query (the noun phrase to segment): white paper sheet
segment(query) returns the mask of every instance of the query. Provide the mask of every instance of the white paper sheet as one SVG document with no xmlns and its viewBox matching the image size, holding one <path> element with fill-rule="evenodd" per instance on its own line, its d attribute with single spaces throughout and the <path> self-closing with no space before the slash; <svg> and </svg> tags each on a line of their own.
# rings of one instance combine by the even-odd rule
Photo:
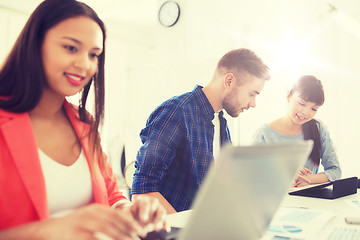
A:
<svg viewBox="0 0 360 240">
<path fill-rule="evenodd" d="M 316 235 L 335 215 L 334 213 L 330 212 L 319 211 L 300 208 L 296 208 L 280 207 L 276 214 L 272 220 L 266 233 L 263 239 L 277 239 L 276 236 L 291 239 L 308 239 Z"/>
</svg>

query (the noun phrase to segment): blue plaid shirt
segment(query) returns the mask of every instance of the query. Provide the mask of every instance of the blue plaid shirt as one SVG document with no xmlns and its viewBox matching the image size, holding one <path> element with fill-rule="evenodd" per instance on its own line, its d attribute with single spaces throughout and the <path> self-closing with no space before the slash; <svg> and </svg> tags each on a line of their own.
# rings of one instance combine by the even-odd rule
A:
<svg viewBox="0 0 360 240">
<path fill-rule="evenodd" d="M 202 86 L 196 86 L 194 90 L 185 94 L 171 98 L 155 109 L 148 119 L 145 128 L 141 131 L 140 135 L 143 145 L 138 151 L 135 165 L 136 169 L 133 180 L 131 194 L 138 194 L 150 192 L 160 192 L 175 209 L 177 211 L 181 211 L 189 209 L 209 166 L 213 161 L 213 149 L 214 127 L 212 123 L 214 116 L 214 111 L 210 103 L 202 90 Z M 225 119 L 220 111 L 219 115 L 221 128 L 220 135 L 222 143 L 230 142 L 230 133 Z"/>
</svg>

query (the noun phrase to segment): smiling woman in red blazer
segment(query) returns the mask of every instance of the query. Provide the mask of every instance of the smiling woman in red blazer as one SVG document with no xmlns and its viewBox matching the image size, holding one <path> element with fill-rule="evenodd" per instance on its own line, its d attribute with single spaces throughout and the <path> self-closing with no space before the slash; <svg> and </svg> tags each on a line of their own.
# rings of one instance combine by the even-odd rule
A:
<svg viewBox="0 0 360 240">
<path fill-rule="evenodd" d="M 103 23 L 92 9 L 83 3 L 73 0 L 45 0 L 35 10 L 26 24 L 0 71 L 0 239 L 97 239 L 103 235 L 116 239 L 136 239 L 150 231 L 166 228 L 165 211 L 158 202 L 145 198 L 132 203 L 125 198 L 119 190 L 116 180 L 101 148 L 98 128 L 103 119 L 104 107 L 104 85 L 105 29 Z M 85 109 L 88 94 L 92 85 L 95 93 L 95 113 L 93 118 Z M 80 93 L 80 106 L 74 106 L 66 101 L 66 97 Z"/>
</svg>

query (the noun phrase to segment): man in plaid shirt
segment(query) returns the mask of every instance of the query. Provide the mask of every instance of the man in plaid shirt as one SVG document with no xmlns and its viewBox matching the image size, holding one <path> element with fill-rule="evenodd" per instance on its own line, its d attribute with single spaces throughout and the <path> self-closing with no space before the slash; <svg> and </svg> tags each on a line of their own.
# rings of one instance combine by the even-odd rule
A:
<svg viewBox="0 0 360 240">
<path fill-rule="evenodd" d="M 169 214 L 189 209 L 209 167 L 214 160 L 214 150 L 224 143 L 231 141 L 230 134 L 226 121 L 223 115 L 223 109 L 232 117 L 237 117 L 243 111 L 256 106 L 255 101 L 256 97 L 262 90 L 266 81 L 270 78 L 268 68 L 254 52 L 248 49 L 236 49 L 225 54 L 218 63 L 211 81 L 204 88 L 197 85 L 193 91 L 171 98 L 163 103 L 153 111 L 148 119 L 145 127 L 140 134 L 143 145 L 138 152 L 135 165 L 136 169 L 134 176 L 131 192 L 133 199 L 143 194 L 159 199 L 160 203 L 164 206 Z M 215 115 L 218 116 L 219 126 L 214 128 L 213 120 Z"/>
</svg>

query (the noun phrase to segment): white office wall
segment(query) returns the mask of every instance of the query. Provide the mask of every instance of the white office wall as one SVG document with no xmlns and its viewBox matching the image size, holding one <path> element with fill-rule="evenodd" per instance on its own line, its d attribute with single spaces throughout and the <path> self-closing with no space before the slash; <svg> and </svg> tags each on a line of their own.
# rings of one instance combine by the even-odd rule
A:
<svg viewBox="0 0 360 240">
<path fill-rule="evenodd" d="M 97 10 L 106 23 L 108 31 L 106 73 L 107 79 L 105 124 L 102 130 L 104 148 L 118 173 L 118 163 L 122 144 L 126 145 L 128 162 L 135 159 L 136 153 L 141 144 L 139 134 L 152 110 L 158 105 L 168 98 L 192 90 L 195 84 L 205 85 L 211 78 L 218 59 L 227 51 L 236 48 L 245 47 L 253 50 L 271 67 L 272 77 L 258 98 L 256 108 L 242 113 L 238 119 L 228 118 L 234 144 L 249 144 L 253 133 L 262 124 L 281 116 L 286 110 L 286 93 L 293 81 L 302 74 L 313 74 L 322 80 L 326 93 L 325 105 L 321 107 L 317 115 L 328 127 L 337 148 L 339 157 L 345 176 L 360 175 L 360 164 L 357 155 L 360 116 L 357 112 L 360 66 L 359 55 L 360 7 L 356 0 L 328 1 L 296 0 L 292 1 L 278 0 L 263 0 L 249 1 L 241 0 L 215 1 L 199 0 L 178 0 L 181 10 L 180 20 L 174 27 L 166 28 L 160 25 L 157 20 L 157 11 L 164 0 L 109 1 L 99 4 L 94 1 L 86 1 Z M 1 7 L 1 3 L 8 1 L 0 0 L 0 32 L 6 29 L 6 36 L 1 38 L 0 53 L 2 59 L 21 24 L 27 15 Z"/>
<path fill-rule="evenodd" d="M 150 35 L 143 36 L 150 45 L 128 43 L 126 52 L 127 58 L 124 63 L 128 68 L 124 77 L 126 83 L 118 82 L 117 89 L 126 88 L 128 96 L 122 104 L 123 112 L 119 113 L 118 118 L 126 117 L 125 126 L 118 126 L 123 131 L 120 136 L 129 149 L 128 158 L 134 159 L 140 144 L 139 133 L 151 111 L 158 105 L 169 97 L 192 90 L 195 84 L 206 84 L 210 79 L 217 61 L 227 51 L 235 48 L 244 47 L 253 49 L 272 68 L 272 78 L 266 85 L 263 92 L 258 98 L 258 107 L 244 113 L 237 119 L 229 119 L 234 144 L 249 144 L 253 133 L 260 125 L 284 114 L 286 110 L 286 94 L 293 81 L 302 74 L 313 74 L 322 80 L 326 93 L 326 101 L 324 106 L 320 108 L 318 116 L 328 127 L 334 140 L 345 175 L 359 175 L 360 165 L 357 159 L 357 136 L 360 132 L 357 124 L 360 115 L 354 110 L 357 106 L 356 92 L 358 88 L 359 63 L 358 59 L 360 48 L 357 43 L 359 39 L 359 17 L 348 9 L 356 8 L 356 3 L 351 7 L 335 9 L 325 1 L 211 1 L 200 0 L 196 1 L 178 0 L 182 12 L 178 23 L 173 28 L 165 28 L 155 22 Z M 109 111 L 116 111 L 120 105 L 109 106 Z M 105 126 L 113 129 L 113 123 Z M 157 1 L 158 8 L 162 1 Z M 108 140 L 112 142 L 110 134 Z"/>
</svg>

